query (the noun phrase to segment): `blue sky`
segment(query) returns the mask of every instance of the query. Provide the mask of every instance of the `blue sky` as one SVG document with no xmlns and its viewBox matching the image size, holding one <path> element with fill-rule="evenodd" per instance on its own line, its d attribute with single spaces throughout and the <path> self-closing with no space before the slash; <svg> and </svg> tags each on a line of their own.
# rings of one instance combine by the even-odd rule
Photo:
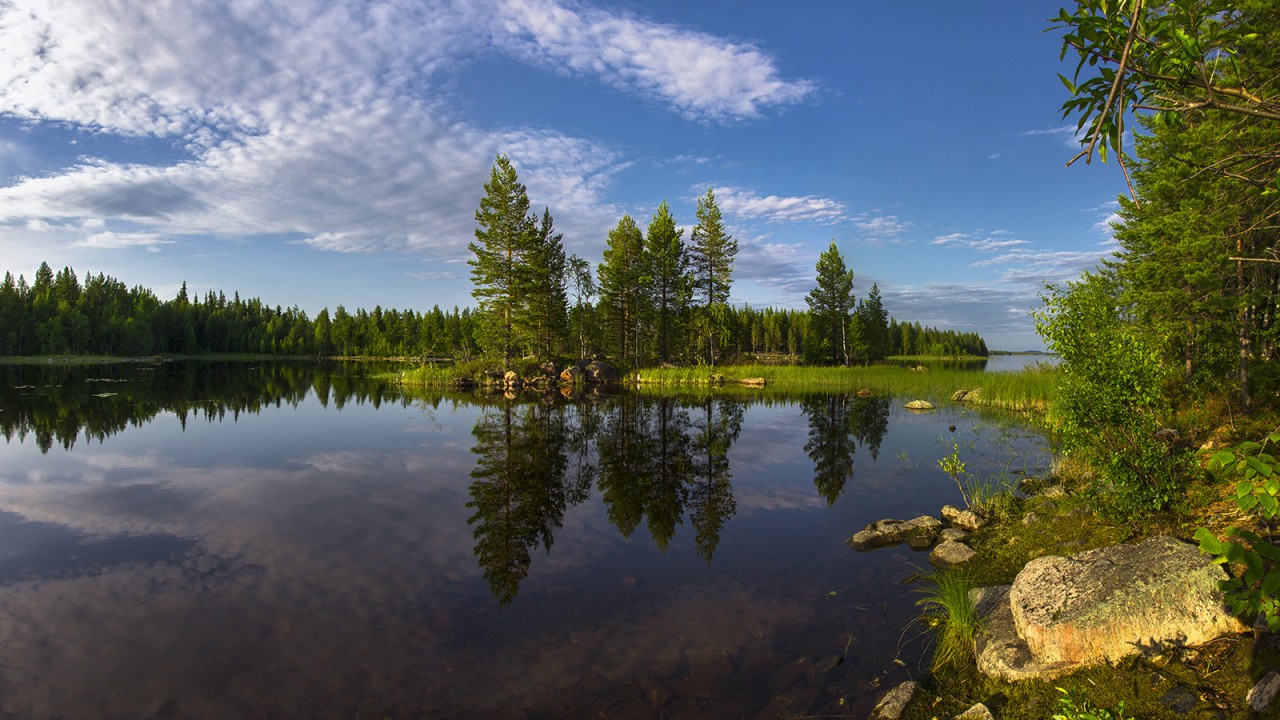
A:
<svg viewBox="0 0 1280 720">
<path fill-rule="evenodd" d="M 69 0 L 13 0 L 0 5 L 0 265 L 30 279 L 39 263 L 110 275 L 170 298 L 184 280 L 194 291 L 223 290 L 317 313 L 322 306 L 425 308 L 471 304 L 467 243 L 473 239 L 474 214 L 496 152 L 511 156 L 536 208 L 550 207 L 568 250 L 598 264 L 608 230 L 627 212 L 644 225 L 664 198 L 682 225 L 693 225 L 696 199 L 713 186 L 730 231 L 740 241 L 731 301 L 755 306 L 804 307 L 818 254 L 834 239 L 852 268 L 860 296 L 878 282 L 891 315 L 929 325 L 981 332 L 994 349 L 1041 348 L 1028 315 L 1044 283 L 1075 277 L 1115 249 L 1108 224 L 1124 179 L 1115 165 L 1063 167 L 1074 152 L 1073 125 L 1062 121 L 1058 34 L 1043 32 L 1060 1 L 872 3 L 853 0 L 771 1 L 351 0 L 326 2 Z"/>
</svg>

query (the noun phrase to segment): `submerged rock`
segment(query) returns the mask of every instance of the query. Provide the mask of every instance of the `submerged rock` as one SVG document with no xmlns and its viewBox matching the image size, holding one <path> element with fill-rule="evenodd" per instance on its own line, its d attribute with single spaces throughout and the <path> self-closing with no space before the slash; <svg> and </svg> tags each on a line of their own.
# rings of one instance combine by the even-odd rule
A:
<svg viewBox="0 0 1280 720">
<path fill-rule="evenodd" d="M 904 407 L 911 410 L 931 410 L 935 408 L 930 402 L 922 400 L 914 400 L 905 404 Z"/>
<path fill-rule="evenodd" d="M 850 538 L 848 544 L 855 550 L 861 551 L 894 545 L 915 538 L 926 538 L 928 543 L 932 544 L 941 529 L 941 521 L 931 516 L 921 516 L 911 520 L 902 520 L 886 519 L 873 522 Z"/>
<path fill-rule="evenodd" d="M 1225 571 L 1194 547 L 1168 537 L 1154 537 L 1136 545 L 1119 545 L 1086 552 L 1069 558 L 1050 556 L 1029 561 L 1010 586 L 975 590 L 972 596 L 987 624 L 977 639 L 978 668 L 986 674 L 1008 680 L 1057 677 L 1085 666 L 1117 661 L 1126 656 L 1160 649 L 1166 645 L 1191 646 L 1202 644 L 1223 635 L 1245 632 L 1244 624 L 1227 612 L 1218 582 L 1226 578 Z"/>
</svg>

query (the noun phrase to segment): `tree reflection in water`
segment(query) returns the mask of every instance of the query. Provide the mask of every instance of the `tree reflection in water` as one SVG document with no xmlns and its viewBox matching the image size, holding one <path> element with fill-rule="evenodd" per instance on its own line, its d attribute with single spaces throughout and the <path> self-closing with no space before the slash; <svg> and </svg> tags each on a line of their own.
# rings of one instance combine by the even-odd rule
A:
<svg viewBox="0 0 1280 720">
<path fill-rule="evenodd" d="M 531 564 L 531 549 L 540 545 L 549 553 L 554 540 L 554 530 L 560 527 L 566 508 L 583 502 L 589 495 L 589 476 L 568 474 L 569 425 L 564 405 L 539 403 L 519 404 L 506 400 L 497 407 L 486 407 L 472 431 L 477 442 L 471 451 L 477 456 L 467 507 L 475 511 L 468 519 L 477 543 L 473 548 L 484 575 L 500 605 L 507 605 L 515 598 Z"/>
<path fill-rule="evenodd" d="M 867 448 L 873 460 L 877 459 L 882 440 L 888 428 L 889 414 L 889 399 L 882 397 L 860 397 L 848 393 L 815 396 L 804 399 L 800 404 L 809 424 L 808 441 L 804 448 L 815 465 L 814 485 L 829 507 L 834 504 L 854 475 L 854 454 L 859 445 Z"/>
</svg>

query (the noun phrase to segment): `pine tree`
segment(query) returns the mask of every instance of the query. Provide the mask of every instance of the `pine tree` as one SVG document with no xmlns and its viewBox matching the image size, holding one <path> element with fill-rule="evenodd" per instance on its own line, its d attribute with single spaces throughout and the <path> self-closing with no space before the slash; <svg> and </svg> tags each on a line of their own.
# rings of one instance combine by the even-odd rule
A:
<svg viewBox="0 0 1280 720">
<path fill-rule="evenodd" d="M 732 277 L 733 261 L 738 249 L 737 241 L 726 232 L 712 188 L 708 188 L 707 194 L 698 200 L 696 215 L 699 222 L 692 232 L 689 256 L 695 302 L 700 310 L 700 330 L 705 336 L 709 363 L 715 365 L 717 340 L 722 340 L 727 333 L 725 310 L 729 299 Z"/>
<path fill-rule="evenodd" d="M 540 358 L 549 359 L 554 357 L 567 331 L 567 297 L 568 267 L 561 234 L 555 233 L 550 209 L 545 209 L 541 222 L 535 225 L 525 265 L 521 269 L 528 284 L 527 308 L 528 330 L 527 349 Z"/>
<path fill-rule="evenodd" d="M 689 259 L 682 237 L 684 231 L 676 229 L 676 223 L 665 199 L 652 218 L 645 237 L 645 252 L 649 262 L 649 284 L 657 358 L 664 363 L 670 361 L 677 347 L 681 346 L 681 336 L 690 298 L 688 271 Z"/>
<path fill-rule="evenodd" d="M 810 347 L 806 351 L 811 358 L 827 362 L 839 361 L 848 366 L 850 359 L 850 339 L 848 335 L 851 314 L 855 303 L 853 292 L 854 273 L 847 269 L 843 258 L 833 240 L 828 249 L 819 256 L 816 266 L 817 274 L 817 286 L 805 297 L 811 313 Z"/>
<path fill-rule="evenodd" d="M 620 360 L 639 364 L 639 338 L 645 298 L 644 254 L 643 237 L 634 220 L 625 214 L 609 234 L 603 262 L 598 269 L 600 292 L 600 301 L 607 341 Z"/>
<path fill-rule="evenodd" d="M 472 268 L 473 296 L 477 301 L 477 338 L 485 352 L 502 356 L 505 367 L 509 367 L 525 324 L 525 312 L 529 291 L 525 264 L 535 232 L 535 221 L 529 215 L 530 205 L 525 186 L 519 182 L 516 170 L 505 155 L 498 155 L 485 188 L 485 194 L 475 214 L 477 225 L 475 232 L 476 241 L 468 245 L 475 257 L 467 262 Z"/>
</svg>

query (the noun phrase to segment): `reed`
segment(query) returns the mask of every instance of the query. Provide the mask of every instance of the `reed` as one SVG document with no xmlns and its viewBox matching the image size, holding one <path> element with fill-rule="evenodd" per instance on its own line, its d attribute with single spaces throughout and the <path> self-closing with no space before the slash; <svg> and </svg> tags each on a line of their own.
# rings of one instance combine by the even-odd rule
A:
<svg viewBox="0 0 1280 720">
<path fill-rule="evenodd" d="M 975 656 L 976 637 L 983 624 L 969 595 L 969 591 L 973 586 L 967 575 L 959 570 L 940 570 L 922 574 L 921 596 L 916 605 L 923 609 L 920 622 L 935 632 L 936 638 L 932 665 L 935 671 L 947 665 L 958 666 L 972 661 Z"/>
<path fill-rule="evenodd" d="M 1025 412 L 1046 413 L 1057 397 L 1056 371 L 1046 366 L 1035 366 L 1021 371 L 988 373 L 974 370 L 944 369 L 917 371 L 897 366 L 884 365 L 848 367 L 783 366 L 771 365 L 735 365 L 711 368 L 703 366 L 651 368 L 639 369 L 628 374 L 627 381 L 642 386 L 677 387 L 709 387 L 740 384 L 743 379 L 762 378 L 766 388 L 794 391 L 856 391 L 864 388 L 876 393 L 939 402 L 950 400 L 958 390 L 980 391 L 964 399 L 967 405 Z"/>
</svg>

